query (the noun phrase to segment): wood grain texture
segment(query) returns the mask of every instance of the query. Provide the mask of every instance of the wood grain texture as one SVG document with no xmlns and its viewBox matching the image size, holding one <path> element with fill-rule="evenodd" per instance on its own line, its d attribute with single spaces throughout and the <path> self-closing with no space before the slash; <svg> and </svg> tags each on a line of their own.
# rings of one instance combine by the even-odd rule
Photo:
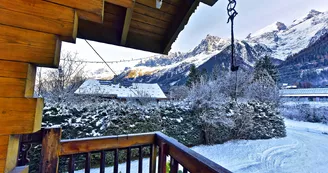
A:
<svg viewBox="0 0 328 173">
<path fill-rule="evenodd" d="M 139 145 L 143 145 L 150 144 L 154 143 L 155 138 L 154 134 L 150 133 L 152 134 L 144 134 L 130 135 L 112 136 L 106 137 L 88 138 L 72 140 L 63 140 L 61 141 L 61 145 L 59 153 L 59 155 L 68 155 L 81 153 L 85 153 L 95 151 L 107 150 L 121 148 L 125 148 L 134 146 Z"/>
<path fill-rule="evenodd" d="M 94 22 L 99 23 L 103 23 L 103 14 L 102 16 L 96 15 L 98 14 L 88 12 L 86 11 L 80 10 L 76 10 L 78 15 L 79 19 L 81 19 Z"/>
<path fill-rule="evenodd" d="M 62 36 L 67 39 L 64 41 L 75 41 L 74 30 L 76 30 L 74 23 L 78 21 L 75 20 L 75 13 L 74 9 L 51 3 L 45 1 L 37 0 L 12 0 L 8 1 L 0 1 L 0 23 L 6 25 L 17 27 L 54 34 Z"/>
<path fill-rule="evenodd" d="M 132 8 L 134 5 L 134 0 L 105 0 L 105 2 L 117 5 L 123 7 L 128 8 Z"/>
<path fill-rule="evenodd" d="M 21 134 L 32 133 L 37 131 L 41 129 L 41 124 L 43 104 L 43 99 L 39 98 L 0 98 L 0 126 L 3 128 L 0 128 L 0 135 L 11 134 Z"/>
<path fill-rule="evenodd" d="M 167 3 L 165 2 L 167 1 L 163 1 L 162 4 L 161 8 L 159 9 L 156 8 L 156 1 L 154 0 L 137 0 L 136 2 L 139 4 L 141 4 L 150 8 L 152 8 L 158 11 L 159 11 L 173 15 L 176 15 L 178 11 L 178 7 L 175 6 L 171 4 Z"/>
<path fill-rule="evenodd" d="M 32 97 L 34 92 L 35 74 L 36 68 L 34 65 L 26 63 L 7 61 L 0 60 L 0 97 Z"/>
<path fill-rule="evenodd" d="M 82 10 L 87 12 L 96 14 L 100 16 L 104 15 L 103 14 L 104 0 L 44 0 L 50 2 L 51 2 L 65 6 L 76 9 Z"/>
<path fill-rule="evenodd" d="M 180 143 L 176 140 L 167 136 L 161 132 L 157 132 L 156 135 L 156 144 L 160 146 L 161 146 L 166 143 L 167 149 L 167 153 L 165 154 L 169 155 L 181 165 L 187 169 L 191 172 L 204 173 L 231 173 L 230 171 L 212 161 L 208 159 L 196 152 L 192 150 Z M 160 156 L 161 156 L 163 152 L 163 151 L 160 150 Z M 159 162 L 163 161 L 159 156 Z M 166 159 L 166 156 L 162 158 Z M 163 165 L 165 163 L 161 164 L 159 165 Z M 162 168 L 161 166 L 159 167 Z"/>
<path fill-rule="evenodd" d="M 141 13 L 134 12 L 132 20 L 133 20 L 144 23 L 154 26 L 165 29 L 168 28 L 170 23 L 165 21 L 161 20 L 145 15 L 139 14 Z"/>
<path fill-rule="evenodd" d="M 60 144 L 61 134 L 61 128 L 47 128 L 42 130 L 43 135 L 42 144 L 40 169 L 40 172 L 45 173 L 57 173 L 58 171 L 59 159 L 58 152 L 58 148 Z"/>
<path fill-rule="evenodd" d="M 6 60 L 33 63 L 42 66 L 57 67 L 60 59 L 61 41 L 56 35 L 38 32 L 24 29 L 7 26 L 0 24 L 0 60 Z"/>
<path fill-rule="evenodd" d="M 126 9 L 126 13 L 123 27 L 121 39 L 121 45 L 125 45 L 126 43 L 126 41 L 130 27 L 132 17 L 133 13 L 133 6 L 132 8 L 128 8 Z"/>
<path fill-rule="evenodd" d="M 14 170 L 15 166 L 16 168 L 18 154 L 19 148 L 19 135 L 10 135 L 9 138 L 8 146 L 7 151 L 6 161 L 5 172 L 9 172 L 13 170 Z"/>
<path fill-rule="evenodd" d="M 0 70 L 5 73 L 0 73 L 0 97 L 32 97 L 34 93 L 35 73 L 36 68 L 34 65 L 30 65 L 26 63 L 3 61 L 0 60 Z M 21 69 L 15 68 L 15 66 L 10 66 L 10 64 L 17 64 L 17 66 Z M 4 67 L 5 64 L 9 64 L 8 68 Z M 12 75 L 10 74 L 15 74 L 16 69 L 20 71 L 16 71 L 17 75 Z M 14 78 L 17 77 L 19 78 Z"/>
<path fill-rule="evenodd" d="M 162 11 L 158 10 L 155 8 L 150 8 L 142 4 L 138 3 L 138 0 L 136 4 L 135 3 L 134 11 L 140 14 L 160 20 L 167 22 L 171 22 L 174 17 L 174 15 L 169 14 Z"/>
</svg>

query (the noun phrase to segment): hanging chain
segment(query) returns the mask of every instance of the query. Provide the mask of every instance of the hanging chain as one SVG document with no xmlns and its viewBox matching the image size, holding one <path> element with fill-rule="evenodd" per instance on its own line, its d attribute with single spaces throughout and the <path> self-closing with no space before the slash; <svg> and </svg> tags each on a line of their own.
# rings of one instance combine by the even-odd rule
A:
<svg viewBox="0 0 328 173">
<path fill-rule="evenodd" d="M 237 71 L 239 67 L 235 65 L 234 50 L 234 28 L 233 30 L 234 24 L 234 19 L 238 14 L 236 10 L 235 9 L 237 3 L 236 0 L 228 0 L 229 2 L 228 6 L 227 7 L 227 12 L 229 17 L 227 23 L 231 22 L 231 67 L 231 71 Z"/>
<path fill-rule="evenodd" d="M 236 66 L 235 62 L 234 51 L 235 46 L 234 43 L 234 19 L 238 14 L 236 10 L 235 9 L 237 3 L 236 0 L 228 0 L 229 2 L 228 6 L 227 7 L 227 12 L 229 17 L 227 23 L 231 22 L 231 64 L 230 69 L 232 72 L 236 72 L 235 85 L 235 94 L 234 99 L 237 104 L 237 96 L 238 90 L 237 92 L 238 82 L 238 77 L 237 72 L 239 68 L 239 66 Z"/>
</svg>

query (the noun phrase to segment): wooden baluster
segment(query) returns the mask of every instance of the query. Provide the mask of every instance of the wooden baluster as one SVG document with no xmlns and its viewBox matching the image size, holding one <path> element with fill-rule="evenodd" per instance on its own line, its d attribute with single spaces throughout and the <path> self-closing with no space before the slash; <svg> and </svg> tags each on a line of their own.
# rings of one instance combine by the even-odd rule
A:
<svg viewBox="0 0 328 173">
<path fill-rule="evenodd" d="M 75 167 L 75 156 L 74 155 L 70 155 L 69 159 L 68 172 L 70 173 L 74 173 Z"/>
<path fill-rule="evenodd" d="M 161 143 L 160 146 L 159 164 L 159 173 L 166 173 L 166 157 L 168 152 L 168 148 L 167 144 L 163 143 Z"/>
<path fill-rule="evenodd" d="M 131 167 L 131 148 L 129 148 L 131 147 L 127 148 L 127 158 L 126 169 L 126 173 L 130 173 Z"/>
<path fill-rule="evenodd" d="M 184 166 L 183 169 L 183 173 L 188 173 L 188 171 Z"/>
<path fill-rule="evenodd" d="M 115 149 L 114 152 L 114 173 L 118 173 L 118 149 Z"/>
<path fill-rule="evenodd" d="M 42 139 L 42 144 L 40 169 L 39 171 L 42 173 L 57 173 L 58 171 L 59 156 L 58 155 L 58 148 L 60 144 L 61 134 L 61 128 L 46 128 L 48 129 L 43 129 L 42 134 L 43 138 Z"/>
<path fill-rule="evenodd" d="M 142 173 L 143 162 L 142 147 L 142 146 L 137 147 L 139 148 L 139 160 L 138 173 Z"/>
<path fill-rule="evenodd" d="M 150 162 L 149 171 L 151 173 L 156 173 L 156 164 L 157 150 L 157 146 L 154 144 L 150 146 L 150 159 L 149 164 Z"/>
<path fill-rule="evenodd" d="M 86 157 L 85 164 L 85 173 L 90 173 L 91 161 L 91 153 L 86 153 L 85 156 Z"/>
<path fill-rule="evenodd" d="M 105 173 L 105 164 L 106 166 L 105 159 L 106 155 L 105 151 L 101 151 L 100 155 L 101 153 L 100 167 L 100 173 Z"/>
<path fill-rule="evenodd" d="M 170 162 L 170 173 L 177 173 L 178 172 L 178 168 L 179 164 L 173 157 L 171 157 Z"/>
</svg>

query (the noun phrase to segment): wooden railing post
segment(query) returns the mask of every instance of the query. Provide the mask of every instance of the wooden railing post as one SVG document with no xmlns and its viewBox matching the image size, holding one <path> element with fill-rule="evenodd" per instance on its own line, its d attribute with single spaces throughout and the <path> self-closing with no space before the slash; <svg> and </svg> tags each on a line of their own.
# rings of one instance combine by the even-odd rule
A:
<svg viewBox="0 0 328 173">
<path fill-rule="evenodd" d="M 150 165 L 149 170 L 150 168 L 149 172 L 152 173 L 156 173 L 156 166 L 157 150 L 157 146 L 154 144 L 152 144 L 150 150 Z"/>
<path fill-rule="evenodd" d="M 171 155 L 170 162 L 170 173 L 178 173 L 178 170 L 179 164 Z"/>
<path fill-rule="evenodd" d="M 168 148 L 167 144 L 163 143 L 160 144 L 159 155 L 159 166 L 158 164 L 159 168 L 159 173 L 166 173 L 166 159 L 168 152 Z"/>
<path fill-rule="evenodd" d="M 44 173 L 57 173 L 58 171 L 59 158 L 58 151 L 58 147 L 60 146 L 61 132 L 61 128 L 47 128 L 42 130 L 42 136 L 43 134 L 42 142 L 41 159 L 40 164 L 40 168 L 39 172 Z"/>
</svg>

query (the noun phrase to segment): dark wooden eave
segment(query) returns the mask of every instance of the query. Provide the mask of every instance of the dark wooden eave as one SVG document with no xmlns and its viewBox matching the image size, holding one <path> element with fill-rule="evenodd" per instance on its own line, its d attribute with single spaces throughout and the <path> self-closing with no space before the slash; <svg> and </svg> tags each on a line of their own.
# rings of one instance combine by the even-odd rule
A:
<svg viewBox="0 0 328 173">
<path fill-rule="evenodd" d="M 215 4 L 217 0 L 163 0 L 162 8 L 158 9 L 156 7 L 155 0 L 105 0 L 104 9 L 104 13 L 102 22 L 89 20 L 80 17 L 77 37 L 104 43 L 106 43 L 141 50 L 163 54 L 167 54 L 171 48 L 172 45 L 184 27 L 195 10 L 201 2 L 211 6 Z"/>
</svg>

